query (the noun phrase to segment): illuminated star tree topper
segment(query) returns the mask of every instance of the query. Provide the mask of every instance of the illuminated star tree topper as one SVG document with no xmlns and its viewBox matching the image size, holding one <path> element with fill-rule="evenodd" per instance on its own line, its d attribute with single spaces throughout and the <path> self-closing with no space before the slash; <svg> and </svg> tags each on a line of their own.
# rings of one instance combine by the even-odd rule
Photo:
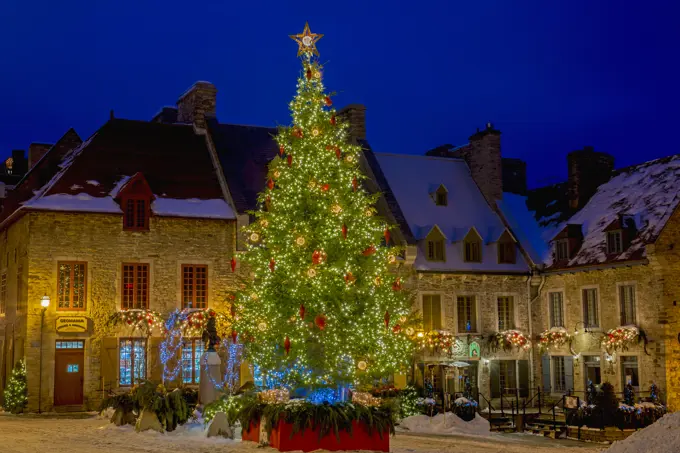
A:
<svg viewBox="0 0 680 453">
<path fill-rule="evenodd" d="M 316 55 L 318 58 L 319 53 L 316 47 L 316 43 L 325 35 L 321 34 L 311 33 L 308 23 L 305 23 L 304 31 L 300 34 L 294 35 L 289 36 L 298 43 L 298 56 L 304 56 L 311 57 L 311 55 Z"/>
</svg>

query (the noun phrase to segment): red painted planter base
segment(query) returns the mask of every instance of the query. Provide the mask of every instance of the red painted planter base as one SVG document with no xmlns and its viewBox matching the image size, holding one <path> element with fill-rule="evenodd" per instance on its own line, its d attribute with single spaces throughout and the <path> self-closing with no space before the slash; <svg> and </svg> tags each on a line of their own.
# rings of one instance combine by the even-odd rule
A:
<svg viewBox="0 0 680 453">
<path fill-rule="evenodd" d="M 295 451 L 308 452 L 321 449 L 331 451 L 354 450 L 364 450 L 389 452 L 389 432 L 383 432 L 382 437 L 376 432 L 369 434 L 364 423 L 352 421 L 353 432 L 339 431 L 339 440 L 333 432 L 319 439 L 319 429 L 307 429 L 292 436 L 293 425 L 282 420 L 272 430 L 269 437 L 269 445 L 282 452 Z M 248 441 L 259 442 L 260 423 L 251 423 L 249 431 L 242 431 L 242 441 Z"/>
</svg>

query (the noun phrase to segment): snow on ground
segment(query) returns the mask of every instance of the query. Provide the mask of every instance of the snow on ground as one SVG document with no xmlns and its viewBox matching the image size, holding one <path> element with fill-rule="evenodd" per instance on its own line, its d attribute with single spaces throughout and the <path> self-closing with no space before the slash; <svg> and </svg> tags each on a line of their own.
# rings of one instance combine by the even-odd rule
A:
<svg viewBox="0 0 680 453">
<path fill-rule="evenodd" d="M 656 422 L 642 430 L 636 432 L 626 439 L 615 443 L 605 452 L 607 453 L 635 453 L 639 452 L 652 453 L 676 453 L 680 452 L 680 412 L 675 412 L 664 416 Z"/>
<path fill-rule="evenodd" d="M 150 432 L 137 434 L 132 427 L 117 427 L 96 416 L 84 419 L 71 419 L 53 416 L 22 416 L 0 415 L 0 453 L 32 453 L 45 451 L 51 453 L 266 453 L 276 453 L 274 449 L 258 447 L 255 443 L 224 439 L 208 439 L 204 437 L 202 424 L 194 423 L 186 425 L 171 433 L 163 434 Z M 603 447 L 573 441 L 557 440 L 519 434 L 484 436 L 433 435 L 397 433 L 391 440 L 391 453 L 527 453 L 528 448 L 533 453 L 565 453 L 571 449 L 581 452 L 599 452 Z M 454 415 L 447 415 L 447 427 L 450 417 L 452 422 Z"/>
<path fill-rule="evenodd" d="M 466 435 L 487 436 L 494 435 L 490 431 L 490 426 L 489 422 L 478 414 L 476 414 L 476 418 L 469 422 L 465 422 L 455 414 L 449 412 L 445 414 L 438 414 L 434 417 L 430 417 L 426 415 L 417 415 L 406 418 L 400 421 L 399 430 L 406 430 L 411 433 L 416 433 L 446 435 Z"/>
</svg>

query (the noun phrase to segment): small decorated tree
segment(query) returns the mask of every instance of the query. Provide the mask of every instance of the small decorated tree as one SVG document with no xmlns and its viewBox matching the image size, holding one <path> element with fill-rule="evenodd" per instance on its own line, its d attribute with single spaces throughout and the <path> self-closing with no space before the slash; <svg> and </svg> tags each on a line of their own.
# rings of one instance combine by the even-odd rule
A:
<svg viewBox="0 0 680 453">
<path fill-rule="evenodd" d="M 635 393 L 632 385 L 629 381 L 624 389 L 624 403 L 629 406 L 634 406 L 635 402 Z"/>
<path fill-rule="evenodd" d="M 13 370 L 4 393 L 5 407 L 10 413 L 17 414 L 23 412 L 28 402 L 27 379 L 25 363 L 22 359 L 15 366 Z"/>
<path fill-rule="evenodd" d="M 348 140 L 348 127 L 332 106 L 331 94 L 325 92 L 322 80 L 324 69 L 317 59 L 316 41 L 322 36 L 310 32 L 307 25 L 303 34 L 292 36 L 298 43 L 302 66 L 297 83 L 297 93 L 290 105 L 293 126 L 280 129 L 276 138 L 281 154 L 270 163 L 266 186 L 258 199 L 259 209 L 253 213 L 256 220 L 244 229 L 248 244 L 243 260 L 251 274 L 237 303 L 234 333 L 244 345 L 246 358 L 279 383 L 290 388 L 331 387 L 370 382 L 407 368 L 413 344 L 404 329 L 411 306 L 410 298 L 402 289 L 402 279 L 394 272 L 400 250 L 391 246 L 390 225 L 376 215 L 375 205 L 378 195 L 369 194 L 360 183 L 366 178 L 360 170 L 361 148 Z"/>
</svg>

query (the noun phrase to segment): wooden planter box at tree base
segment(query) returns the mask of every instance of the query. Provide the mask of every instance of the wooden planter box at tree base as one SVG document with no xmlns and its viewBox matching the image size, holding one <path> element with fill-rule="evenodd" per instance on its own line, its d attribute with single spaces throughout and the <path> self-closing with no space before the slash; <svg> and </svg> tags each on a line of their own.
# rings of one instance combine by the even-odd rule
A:
<svg viewBox="0 0 680 453">
<path fill-rule="evenodd" d="M 603 430 L 596 428 L 581 427 L 580 434 L 580 440 L 579 437 L 578 427 L 574 426 L 567 426 L 567 437 L 575 440 L 588 441 L 602 443 L 611 443 L 625 439 L 635 432 L 635 429 L 627 429 L 621 430 L 614 427 L 607 427 Z"/>
<path fill-rule="evenodd" d="M 282 452 L 295 451 L 308 452 L 321 449 L 331 451 L 356 450 L 365 450 L 389 452 L 389 432 L 382 433 L 382 438 L 376 430 L 370 434 L 364 423 L 352 421 L 352 433 L 341 430 L 337 438 L 334 432 L 319 438 L 319 429 L 307 429 L 291 436 L 293 429 L 293 425 L 281 420 L 269 435 L 269 445 Z M 259 423 L 252 424 L 249 432 L 243 431 L 242 440 L 259 442 Z"/>
</svg>

